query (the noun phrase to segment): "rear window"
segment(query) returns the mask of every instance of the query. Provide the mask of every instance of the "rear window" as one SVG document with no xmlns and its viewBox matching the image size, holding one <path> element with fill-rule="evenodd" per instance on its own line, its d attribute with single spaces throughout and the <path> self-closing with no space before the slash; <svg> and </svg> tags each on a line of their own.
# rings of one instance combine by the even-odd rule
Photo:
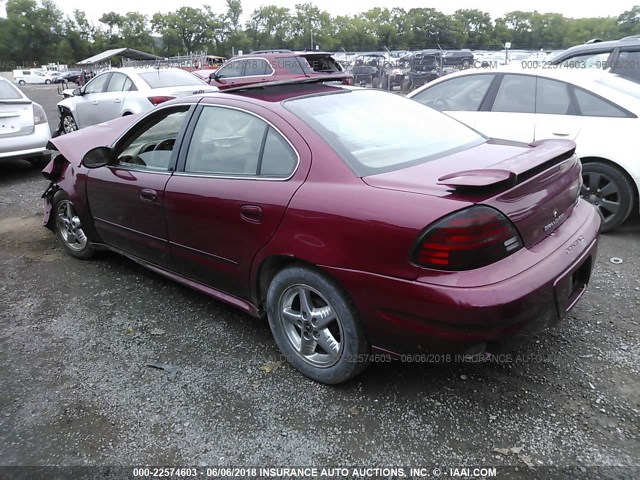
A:
<svg viewBox="0 0 640 480">
<path fill-rule="evenodd" d="M 350 166 L 359 177 L 395 170 L 430 161 L 480 144 L 486 141 L 485 137 L 454 119 L 421 104 L 394 94 L 372 90 L 343 90 L 339 93 L 312 96 L 284 101 L 284 106 L 319 133 Z"/>
<path fill-rule="evenodd" d="M 185 86 L 201 86 L 205 83 L 193 75 L 185 71 L 177 70 L 160 70 L 150 72 L 138 73 L 141 78 L 153 89 L 158 88 Z"/>
<path fill-rule="evenodd" d="M 4 81 L 0 81 L 0 100 L 8 100 L 23 99 L 23 97 L 19 90 L 12 85 L 8 82 Z"/>
</svg>

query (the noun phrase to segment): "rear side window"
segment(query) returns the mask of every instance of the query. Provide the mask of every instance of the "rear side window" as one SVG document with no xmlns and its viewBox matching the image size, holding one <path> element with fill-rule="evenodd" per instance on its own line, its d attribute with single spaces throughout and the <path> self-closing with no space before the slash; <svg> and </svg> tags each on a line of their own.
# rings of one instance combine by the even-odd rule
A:
<svg viewBox="0 0 640 480">
<path fill-rule="evenodd" d="M 440 111 L 477 111 L 491 83 L 495 76 L 492 74 L 482 74 L 480 75 L 469 75 L 445 81 L 424 90 L 418 94 L 411 99 Z"/>
<path fill-rule="evenodd" d="M 565 115 L 571 113 L 571 100 L 568 85 L 563 82 L 541 78 L 537 78 L 536 103 L 536 113 L 543 114 L 548 114 Z"/>
<path fill-rule="evenodd" d="M 303 59 L 299 59 L 295 57 L 283 57 L 275 60 L 271 63 L 276 63 L 278 68 L 288 70 L 290 73 L 298 75 L 304 75 L 305 73 L 300 62 L 300 60 L 307 62 Z"/>
<path fill-rule="evenodd" d="M 580 111 L 583 116 L 608 117 L 628 117 L 629 115 L 623 110 L 611 103 L 603 99 L 576 87 L 574 90 Z"/>
<path fill-rule="evenodd" d="M 139 76 L 153 89 L 158 88 L 184 86 L 202 86 L 204 82 L 203 82 L 193 75 L 185 71 L 179 70 L 160 70 L 149 72 L 139 73 Z"/>
<path fill-rule="evenodd" d="M 23 99 L 23 97 L 19 90 L 14 87 L 9 83 L 5 81 L 0 81 L 0 99 L 7 99 L 11 100 L 18 99 Z"/>
<path fill-rule="evenodd" d="M 492 107 L 492 112 L 535 113 L 535 108 L 536 82 L 536 77 L 527 75 L 512 75 L 506 74 L 502 80 Z"/>
</svg>

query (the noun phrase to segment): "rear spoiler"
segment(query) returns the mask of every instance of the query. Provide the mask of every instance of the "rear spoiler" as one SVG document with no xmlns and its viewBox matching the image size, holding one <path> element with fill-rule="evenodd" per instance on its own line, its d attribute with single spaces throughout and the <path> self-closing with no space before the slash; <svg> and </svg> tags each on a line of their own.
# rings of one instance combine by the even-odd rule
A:
<svg viewBox="0 0 640 480">
<path fill-rule="evenodd" d="M 554 165 L 559 164 L 575 155 L 576 143 L 570 140 L 541 140 L 529 144 L 531 149 L 518 155 L 491 166 L 491 168 L 466 170 L 448 174 L 439 178 L 437 184 L 458 188 L 479 188 L 494 187 L 498 185 L 509 187 L 514 186 L 521 182 Z"/>
<path fill-rule="evenodd" d="M 353 75 L 345 72 L 326 74 L 320 74 L 314 71 L 314 76 L 310 77 L 302 77 L 291 79 L 271 81 L 229 88 L 222 90 L 222 93 L 229 93 L 247 90 L 260 89 L 270 87 L 274 87 L 286 85 L 309 84 L 341 81 L 345 80 L 352 79 Z"/>
</svg>

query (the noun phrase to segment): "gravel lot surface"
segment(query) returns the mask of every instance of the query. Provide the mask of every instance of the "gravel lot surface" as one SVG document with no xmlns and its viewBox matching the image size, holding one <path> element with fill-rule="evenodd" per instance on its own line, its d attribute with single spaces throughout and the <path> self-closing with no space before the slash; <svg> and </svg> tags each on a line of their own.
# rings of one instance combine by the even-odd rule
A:
<svg viewBox="0 0 640 480">
<path fill-rule="evenodd" d="M 286 364 L 278 363 L 279 354 L 266 323 L 165 279 L 118 255 L 105 253 L 94 261 L 78 261 L 65 255 L 53 234 L 41 226 L 42 213 L 40 195 L 48 183 L 25 162 L 0 162 L 0 465 L 275 465 L 411 465 L 519 467 L 518 479 L 541 475 L 540 466 L 594 466 L 625 466 L 599 472 L 609 478 L 640 478 L 640 448 L 640 222 L 637 215 L 620 230 L 602 237 L 595 271 L 586 294 L 561 325 L 535 338 L 513 361 L 457 364 L 376 364 L 350 384 L 331 388 L 308 380 Z M 52 127 L 57 123 L 55 87 L 28 87 L 23 90 L 47 109 Z M 165 370 L 147 366 L 154 361 L 166 365 Z M 609 262 L 612 256 L 624 260 L 620 265 Z"/>
</svg>

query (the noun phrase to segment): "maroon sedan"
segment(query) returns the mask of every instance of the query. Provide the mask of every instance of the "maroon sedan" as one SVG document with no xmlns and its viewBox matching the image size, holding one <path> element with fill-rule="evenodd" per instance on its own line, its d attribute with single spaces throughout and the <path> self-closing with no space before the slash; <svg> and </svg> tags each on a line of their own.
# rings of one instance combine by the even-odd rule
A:
<svg viewBox="0 0 640 480">
<path fill-rule="evenodd" d="M 351 84 L 352 75 L 341 71 L 341 76 L 335 76 L 338 72 L 329 70 L 331 66 L 337 66 L 337 62 L 323 52 L 319 52 L 315 55 L 307 55 L 286 50 L 277 51 L 260 51 L 245 55 L 232 58 L 220 68 L 214 72 L 209 74 L 209 83 L 223 90 L 260 83 L 277 81 L 301 79 L 318 78 L 326 79 L 328 73 L 334 74 L 333 79 L 347 85 Z M 197 76 L 201 79 L 201 73 L 197 72 Z"/>
<path fill-rule="evenodd" d="M 525 144 L 488 139 L 462 124 L 423 105 L 383 91 L 301 83 L 276 85 L 176 99 L 140 116 L 125 117 L 51 140 L 58 152 L 43 172 L 52 183 L 45 193 L 45 221 L 71 256 L 86 260 L 102 247 L 118 252 L 163 275 L 237 307 L 254 316 L 267 316 L 274 337 L 285 358 L 304 374 L 322 383 L 340 383 L 364 370 L 374 352 L 396 356 L 418 352 L 480 352 L 540 330 L 559 321 L 584 293 L 595 259 L 600 218 L 592 206 L 579 198 L 581 167 L 571 141 L 556 140 Z"/>
</svg>

